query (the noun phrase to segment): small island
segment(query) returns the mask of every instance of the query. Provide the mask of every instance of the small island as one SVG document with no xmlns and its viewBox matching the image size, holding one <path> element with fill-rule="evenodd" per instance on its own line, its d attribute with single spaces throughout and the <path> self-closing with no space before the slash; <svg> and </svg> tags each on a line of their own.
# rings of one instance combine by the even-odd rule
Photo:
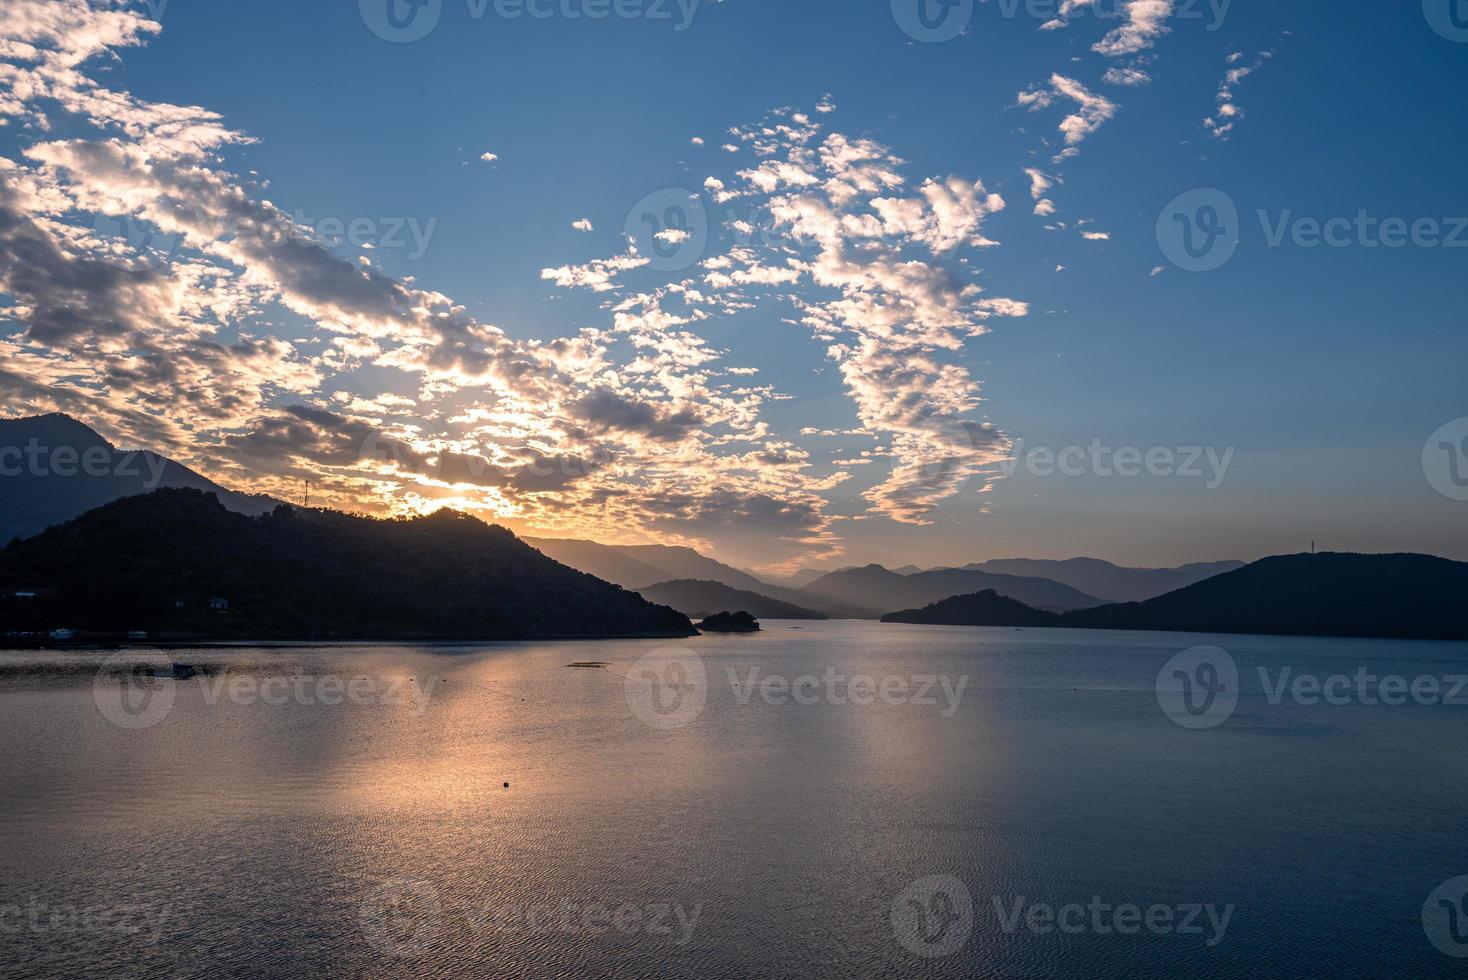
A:
<svg viewBox="0 0 1468 980">
<path fill-rule="evenodd" d="M 757 619 L 747 611 L 741 611 L 736 613 L 724 612 L 707 617 L 701 622 L 697 624 L 697 629 L 704 632 L 729 633 L 752 633 L 761 631 L 761 627 Z"/>
</svg>

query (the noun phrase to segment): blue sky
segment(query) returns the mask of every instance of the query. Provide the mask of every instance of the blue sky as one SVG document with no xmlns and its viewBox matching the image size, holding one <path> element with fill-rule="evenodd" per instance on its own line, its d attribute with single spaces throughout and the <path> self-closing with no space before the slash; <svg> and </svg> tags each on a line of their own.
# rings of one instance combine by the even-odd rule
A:
<svg viewBox="0 0 1468 980">
<path fill-rule="evenodd" d="M 1434 488 L 1429 436 L 1465 414 L 1462 281 L 1468 258 L 1468 192 L 1462 183 L 1468 42 L 1428 4 L 1079 2 L 1053 24 L 1057 4 L 992 1 L 928 10 L 946 41 L 913 39 L 917 3 L 735 0 L 688 5 L 623 2 L 644 16 L 588 19 L 584 0 L 557 0 L 549 17 L 508 19 L 464 0 L 398 13 L 421 38 L 396 44 L 379 36 L 386 2 L 85 4 L 12 2 L 0 109 L 1 205 L 55 250 L 9 249 L 0 292 L 0 406 L 8 415 L 59 408 L 90 420 L 118 442 L 156 445 L 232 483 L 285 494 L 306 477 L 337 505 L 403 513 L 451 503 L 536 534 L 693 543 L 739 565 L 958 563 L 1019 554 L 1165 564 L 1303 550 L 1418 550 L 1468 558 L 1464 503 Z M 1164 229 L 1199 218 L 1200 189 L 1215 189 L 1238 213 L 1197 272 Z M 274 214 L 288 246 L 252 249 L 217 219 L 227 213 Z M 706 240 L 654 242 L 639 215 L 673 209 L 707 231 Z M 1415 241 L 1377 248 L 1356 217 L 1419 223 Z M 1153 457 L 1135 476 L 1117 475 L 1109 460 L 1123 446 Z M 1337 245 L 1309 247 L 1311 219 L 1336 222 Z M 354 264 L 371 270 L 371 297 L 343 278 Z M 356 243 L 333 237 L 332 220 L 359 230 Z M 1064 473 L 1044 460 L 1071 450 Z"/>
</svg>

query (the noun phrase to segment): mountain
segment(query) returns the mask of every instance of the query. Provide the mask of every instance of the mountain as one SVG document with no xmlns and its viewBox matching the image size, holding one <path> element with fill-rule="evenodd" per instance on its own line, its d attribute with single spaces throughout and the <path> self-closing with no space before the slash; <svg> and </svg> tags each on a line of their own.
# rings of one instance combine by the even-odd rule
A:
<svg viewBox="0 0 1468 980">
<path fill-rule="evenodd" d="M 214 493 L 227 509 L 257 517 L 275 508 L 280 502 L 262 495 L 249 495 L 226 490 L 184 466 L 146 450 L 118 450 L 87 425 L 60 413 L 19 419 L 0 420 L 0 546 L 13 539 L 29 537 L 111 501 L 165 487 L 194 489 Z"/>
<path fill-rule="evenodd" d="M 583 540 L 525 537 L 524 542 L 560 563 L 628 589 L 636 589 L 649 584 L 675 578 L 667 570 L 655 567 L 630 556 L 621 548 Z"/>
<path fill-rule="evenodd" d="M 1057 614 L 1045 612 L 999 594 L 992 589 L 977 594 L 952 597 L 924 608 L 892 613 L 883 616 L 880 622 L 918 624 L 972 626 L 1037 627 L 1058 625 L 1059 618 Z"/>
<path fill-rule="evenodd" d="M 829 573 L 829 570 L 807 568 L 803 568 L 789 576 L 758 575 L 754 576 L 766 584 L 794 590 L 802 587 Z"/>
<path fill-rule="evenodd" d="M 504 529 L 449 510 L 416 519 L 379 520 L 323 510 L 302 510 L 285 505 L 256 518 L 228 511 L 214 494 L 171 488 L 118 500 L 0 552 L 0 631 L 43 631 L 58 628 L 113 635 L 141 629 L 160 637 L 245 638 L 420 638 L 665 637 L 693 635 L 692 623 L 682 614 L 546 558 Z M 37 593 L 33 598 L 14 595 L 20 588 Z"/>
<path fill-rule="evenodd" d="M 1013 575 L 1045 578 L 1068 585 L 1087 594 L 1114 602 L 1144 601 L 1242 567 L 1244 562 L 1231 561 L 1191 564 L 1175 568 L 1129 568 L 1093 558 L 1077 558 L 1063 561 L 1026 559 L 1002 559 L 968 565 L 966 569 Z"/>
<path fill-rule="evenodd" d="M 744 610 L 762 619 L 822 620 L 828 618 L 821 613 L 777 600 L 758 593 L 734 589 L 720 582 L 689 580 L 679 580 L 659 584 L 638 590 L 645 600 L 674 608 L 695 621 L 719 612 L 731 610 Z"/>
<path fill-rule="evenodd" d="M 941 569 L 902 576 L 877 564 L 828 574 L 795 592 L 802 603 L 821 610 L 826 605 L 838 604 L 864 611 L 864 618 L 876 618 L 887 611 L 921 607 L 953 596 L 970 594 L 992 589 L 1002 595 L 1048 611 L 1064 611 L 1101 605 L 1103 601 L 1066 585 L 1043 578 L 1013 576 L 966 569 Z"/>
<path fill-rule="evenodd" d="M 1408 638 L 1468 639 L 1468 564 L 1419 554 L 1374 555 L 1326 553 L 1271 557 L 1145 602 L 1111 605 L 1063 616 L 1065 627 L 1228 633 Z"/>
<path fill-rule="evenodd" d="M 689 548 L 657 545 L 628 546 L 604 545 L 589 541 L 569 539 L 525 538 L 526 542 L 559 562 L 635 591 L 641 591 L 648 586 L 673 581 L 689 580 L 719 583 L 731 589 L 752 593 L 790 605 L 814 608 L 821 613 L 839 616 L 848 611 L 838 608 L 833 611 L 802 602 L 793 590 L 769 583 L 747 573 L 709 558 Z"/>
</svg>

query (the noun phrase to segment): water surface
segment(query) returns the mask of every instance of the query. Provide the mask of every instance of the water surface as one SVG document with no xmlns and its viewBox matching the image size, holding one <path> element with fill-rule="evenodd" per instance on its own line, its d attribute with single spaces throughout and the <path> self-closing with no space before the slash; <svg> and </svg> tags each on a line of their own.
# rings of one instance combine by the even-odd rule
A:
<svg viewBox="0 0 1468 980">
<path fill-rule="evenodd" d="M 867 977 L 1461 976 L 1465 962 L 1434 949 L 1422 922 L 1423 905 L 1437 886 L 1468 871 L 1467 705 L 1270 702 L 1256 673 L 1259 665 L 1325 677 L 1357 671 L 1439 678 L 1468 673 L 1468 644 L 770 622 L 762 634 L 687 640 L 707 679 L 700 711 L 659 690 L 658 713 L 627 692 L 656 642 L 209 650 L 169 655 L 217 673 L 136 686 L 147 695 L 170 689 L 168 709 L 148 727 L 119 726 L 110 696 L 130 693 L 96 667 L 104 654 L 0 654 L 0 974 L 8 976 Z M 1156 677 L 1174 655 L 1201 643 L 1224 647 L 1241 668 L 1244 696 L 1224 723 L 1202 731 L 1176 725 L 1159 706 Z M 1012 922 L 1014 909 L 1096 904 L 1232 909 L 1222 935 L 1200 914 L 1201 933 L 1054 931 Z M 859 676 L 889 682 L 887 698 L 841 682 Z M 355 697 L 317 685 L 360 677 Z M 932 916 L 915 935 L 912 900 Z M 780 690 L 806 676 L 799 701 Z"/>
</svg>

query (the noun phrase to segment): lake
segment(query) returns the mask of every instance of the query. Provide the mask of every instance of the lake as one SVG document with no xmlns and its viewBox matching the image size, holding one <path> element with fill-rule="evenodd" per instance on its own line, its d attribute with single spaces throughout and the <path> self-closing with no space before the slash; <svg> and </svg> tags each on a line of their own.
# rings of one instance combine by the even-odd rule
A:
<svg viewBox="0 0 1468 980">
<path fill-rule="evenodd" d="M 200 650 L 165 657 L 204 669 L 198 677 L 132 678 L 149 653 L 0 653 L 0 976 L 376 977 L 1027 977 L 1462 976 L 1468 951 L 1468 878 L 1468 710 L 1468 644 L 766 621 L 764 633 L 687 640 Z"/>
</svg>

